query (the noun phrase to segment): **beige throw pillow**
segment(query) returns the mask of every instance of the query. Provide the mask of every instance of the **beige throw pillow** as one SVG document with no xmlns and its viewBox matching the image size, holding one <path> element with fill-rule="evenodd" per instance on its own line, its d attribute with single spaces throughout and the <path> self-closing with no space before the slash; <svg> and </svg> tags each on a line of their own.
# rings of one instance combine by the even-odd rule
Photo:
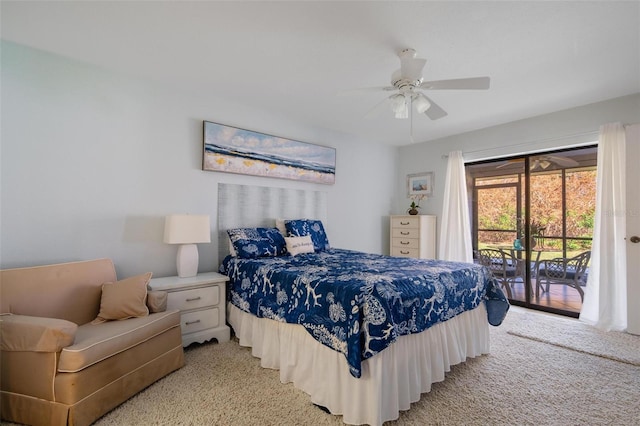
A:
<svg viewBox="0 0 640 426">
<path fill-rule="evenodd" d="M 156 291 L 148 290 L 147 295 L 147 299 L 146 304 L 148 308 L 150 313 L 164 312 L 167 308 L 168 297 L 168 293 L 165 291 Z"/>
<path fill-rule="evenodd" d="M 285 237 L 285 239 L 287 250 L 292 256 L 303 253 L 314 253 L 314 246 L 312 241 L 310 235 L 300 237 Z"/>
<path fill-rule="evenodd" d="M 91 324 L 98 324 L 110 320 L 121 320 L 136 317 L 143 317 L 148 315 L 149 311 L 146 304 L 147 292 L 147 285 L 152 276 L 151 272 L 143 274 L 118 281 L 114 283 L 110 282 L 103 284 L 100 311 L 97 318 Z"/>
</svg>

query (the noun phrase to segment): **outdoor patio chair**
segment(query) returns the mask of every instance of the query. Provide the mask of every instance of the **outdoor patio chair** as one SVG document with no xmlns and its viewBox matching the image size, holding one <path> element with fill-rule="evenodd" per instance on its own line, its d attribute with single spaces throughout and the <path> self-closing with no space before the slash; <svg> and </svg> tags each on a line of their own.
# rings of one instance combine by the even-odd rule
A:
<svg viewBox="0 0 640 426">
<path fill-rule="evenodd" d="M 582 286 L 586 285 L 586 272 L 591 253 L 590 251 L 586 251 L 572 258 L 558 258 L 541 261 L 537 272 L 536 283 L 536 295 L 540 295 L 540 290 L 546 283 L 546 289 L 542 290 L 548 292 L 551 284 L 560 284 L 575 288 L 578 292 L 582 300 L 584 300 L 584 293 Z"/>
<path fill-rule="evenodd" d="M 512 299 L 513 284 L 520 279 L 524 284 L 524 261 L 516 257 L 509 252 L 499 249 L 490 249 L 481 249 L 477 251 L 478 259 L 481 264 L 489 268 L 493 275 L 500 283 L 505 290 L 509 299 Z"/>
</svg>

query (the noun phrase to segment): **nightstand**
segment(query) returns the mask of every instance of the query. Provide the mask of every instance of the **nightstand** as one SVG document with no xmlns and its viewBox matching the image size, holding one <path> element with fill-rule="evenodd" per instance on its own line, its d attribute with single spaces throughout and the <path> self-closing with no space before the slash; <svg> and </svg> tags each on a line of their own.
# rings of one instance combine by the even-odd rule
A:
<svg viewBox="0 0 640 426">
<path fill-rule="evenodd" d="M 182 340 L 183 348 L 194 342 L 202 343 L 215 337 L 219 343 L 229 341 L 230 337 L 230 330 L 226 323 L 226 305 L 225 287 L 229 277 L 215 272 L 209 272 L 186 278 L 181 278 L 176 276 L 150 279 L 149 288 L 153 290 L 166 291 L 168 294 L 167 309 L 171 310 L 176 309 L 180 310 L 181 318 Z"/>
</svg>

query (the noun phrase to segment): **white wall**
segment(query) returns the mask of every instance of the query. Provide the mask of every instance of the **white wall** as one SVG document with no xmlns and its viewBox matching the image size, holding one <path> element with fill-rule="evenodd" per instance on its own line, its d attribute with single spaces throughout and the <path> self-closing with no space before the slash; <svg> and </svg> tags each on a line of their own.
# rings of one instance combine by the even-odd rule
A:
<svg viewBox="0 0 640 426">
<path fill-rule="evenodd" d="M 428 142 L 404 146 L 399 149 L 398 158 L 398 170 L 396 194 L 400 194 L 394 200 L 395 211 L 400 213 L 405 211 L 410 201 L 406 197 L 406 174 L 429 171 L 435 171 L 435 183 L 434 196 L 427 200 L 421 202 L 423 214 L 434 214 L 440 217 L 442 210 L 444 186 L 447 164 L 446 154 L 455 150 L 461 150 L 466 162 L 568 147 L 597 141 L 599 126 L 605 123 L 614 122 L 633 123 L 640 122 L 640 93 L 610 100 L 483 129 Z"/>
<path fill-rule="evenodd" d="M 216 226 L 217 184 L 221 182 L 327 191 L 329 203 L 327 230 L 332 246 L 372 252 L 387 251 L 386 218 L 392 210 L 392 193 L 394 188 L 396 148 L 375 146 L 346 135 L 312 127 L 226 99 L 215 99 L 119 74 L 8 42 L 2 42 L 1 107 L 1 128 L 0 267 L 8 268 L 103 257 L 114 259 L 119 278 L 151 270 L 157 277 L 176 274 L 175 259 L 176 247 L 162 244 L 164 216 L 171 213 L 210 214 L 213 232 Z M 303 141 L 337 148 L 336 185 L 325 185 L 201 171 L 202 120 L 212 121 Z M 217 270 L 217 245 L 214 239 L 211 244 L 200 244 L 200 272 Z"/>
</svg>

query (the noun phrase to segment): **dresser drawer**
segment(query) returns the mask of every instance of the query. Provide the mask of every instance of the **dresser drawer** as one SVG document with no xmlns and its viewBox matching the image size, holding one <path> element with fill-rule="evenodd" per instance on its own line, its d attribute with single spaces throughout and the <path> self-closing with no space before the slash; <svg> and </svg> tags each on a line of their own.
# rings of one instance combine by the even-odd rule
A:
<svg viewBox="0 0 640 426">
<path fill-rule="evenodd" d="M 219 294 L 220 290 L 218 285 L 213 286 L 181 291 L 168 292 L 167 310 L 176 309 L 182 311 L 217 305 L 220 300 Z"/>
<path fill-rule="evenodd" d="M 415 248 L 414 248 L 392 247 L 391 252 L 391 256 L 401 257 L 405 257 L 418 258 L 419 256 L 419 249 Z"/>
<path fill-rule="evenodd" d="M 181 324 L 182 334 L 185 334 L 195 332 L 206 329 L 218 327 L 219 323 L 219 308 L 211 308 L 213 309 L 208 309 L 190 312 L 181 314 Z"/>
<path fill-rule="evenodd" d="M 420 218 L 416 216 L 417 217 L 393 217 L 391 221 L 392 228 L 414 228 L 418 229 L 420 226 Z"/>
<path fill-rule="evenodd" d="M 420 246 L 420 240 L 418 239 L 402 238 L 393 238 L 392 241 L 392 247 L 399 248 L 413 248 L 418 249 Z"/>
<path fill-rule="evenodd" d="M 415 228 L 393 228 L 392 231 L 392 236 L 394 239 L 397 238 L 413 238 L 418 239 L 420 238 L 420 234 L 419 229 Z"/>
</svg>

